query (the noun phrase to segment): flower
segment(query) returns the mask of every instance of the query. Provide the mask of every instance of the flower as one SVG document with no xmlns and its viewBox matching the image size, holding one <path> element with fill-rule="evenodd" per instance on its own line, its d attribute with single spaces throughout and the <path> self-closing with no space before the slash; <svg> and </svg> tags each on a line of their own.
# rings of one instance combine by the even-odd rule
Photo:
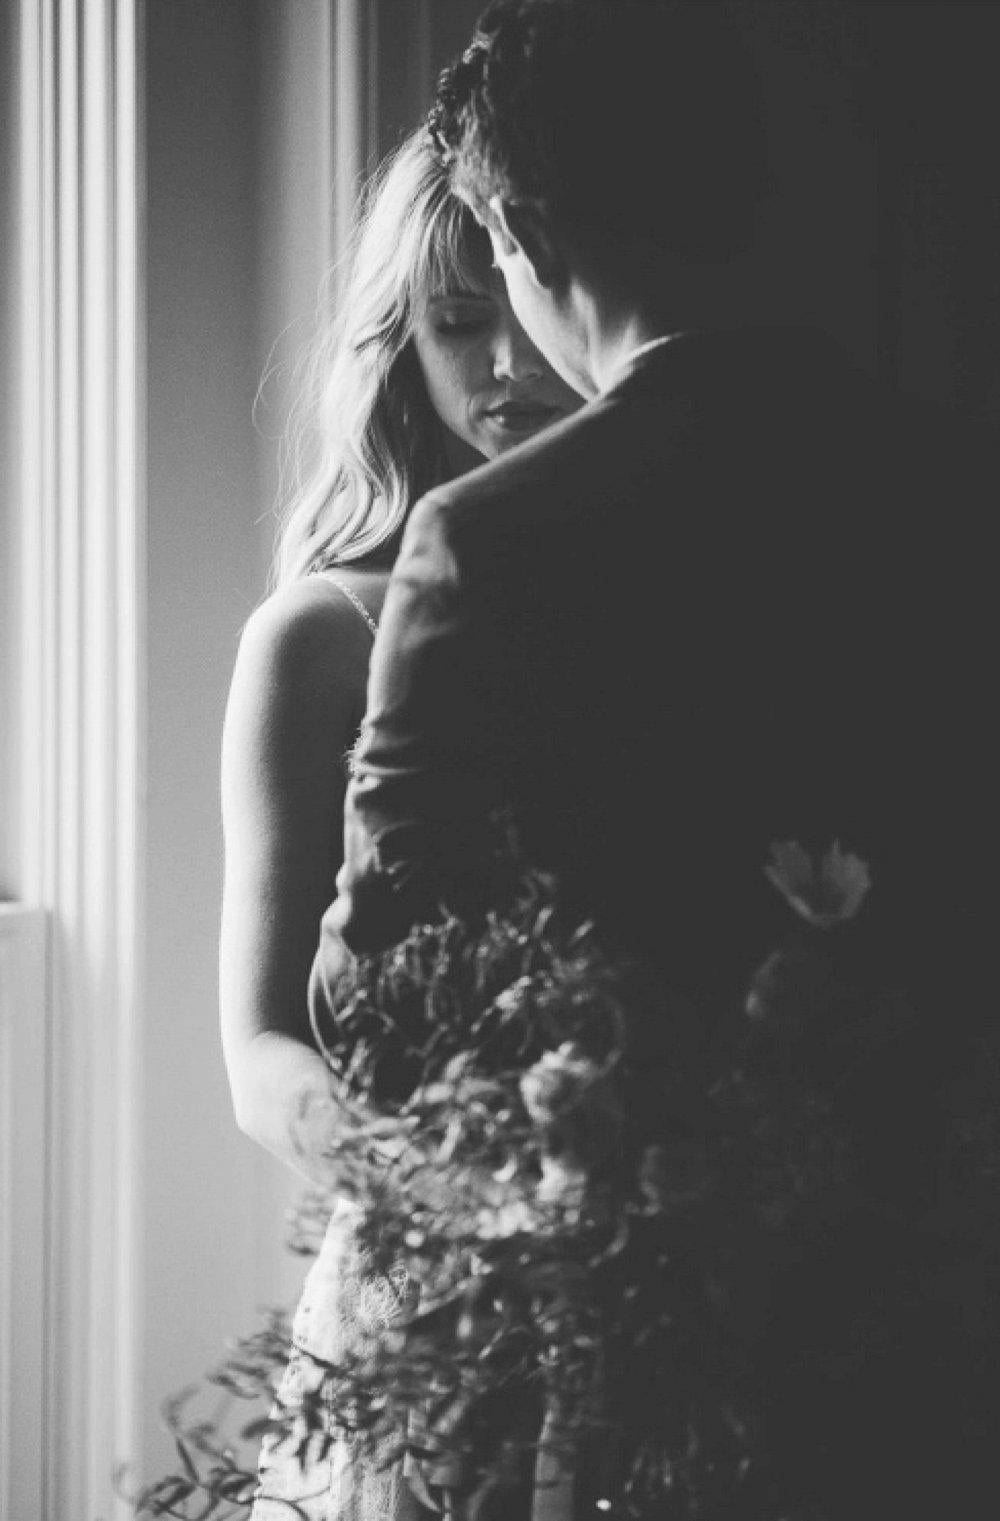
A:
<svg viewBox="0 0 1000 1521">
<path fill-rule="evenodd" d="M 564 1042 L 556 1051 L 547 1051 L 520 1079 L 521 1096 L 529 1116 L 537 1128 L 543 1132 L 549 1154 L 563 1156 L 577 1166 L 593 1166 L 613 1150 L 624 1119 L 622 1102 L 613 1082 L 611 1066 L 599 1064 L 583 1054 L 572 1042 Z"/>
<path fill-rule="evenodd" d="M 514 1197 L 493 1207 L 481 1209 L 477 1216 L 478 1237 L 484 1242 L 504 1240 L 514 1236 L 532 1231 L 537 1225 L 536 1217 L 527 1199 L 523 1197 Z"/>
<path fill-rule="evenodd" d="M 771 860 L 764 868 L 765 874 L 796 912 L 817 928 L 829 929 L 856 916 L 871 887 L 871 874 L 867 863 L 856 855 L 843 852 L 838 841 L 834 842 L 820 861 L 818 871 L 810 855 L 795 841 L 771 844 Z"/>
<path fill-rule="evenodd" d="M 521 1094 L 530 1117 L 540 1127 L 552 1126 L 562 1116 L 580 1104 L 601 1077 L 601 1070 L 595 1062 L 579 1054 L 572 1043 L 566 1041 L 555 1051 L 546 1051 L 540 1059 L 520 1080 Z"/>
<path fill-rule="evenodd" d="M 541 1177 L 536 1196 L 538 1204 L 545 1206 L 557 1206 L 571 1213 L 577 1212 L 582 1204 L 587 1182 L 587 1174 L 584 1168 L 567 1162 L 564 1158 L 543 1155 L 541 1162 Z"/>
</svg>

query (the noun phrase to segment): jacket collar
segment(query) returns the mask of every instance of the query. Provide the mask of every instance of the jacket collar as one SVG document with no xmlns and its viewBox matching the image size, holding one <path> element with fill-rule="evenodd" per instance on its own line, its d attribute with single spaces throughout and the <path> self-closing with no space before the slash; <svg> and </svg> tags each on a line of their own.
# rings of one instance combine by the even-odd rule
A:
<svg viewBox="0 0 1000 1521">
<path fill-rule="evenodd" d="M 628 356 L 602 397 L 618 399 L 649 391 L 687 396 L 706 391 L 753 388 L 766 376 L 770 382 L 780 375 L 791 381 L 797 375 L 802 379 L 830 366 L 833 355 L 844 357 L 832 339 L 820 330 L 806 326 L 748 326 L 730 329 L 692 329 L 648 342 Z"/>
</svg>

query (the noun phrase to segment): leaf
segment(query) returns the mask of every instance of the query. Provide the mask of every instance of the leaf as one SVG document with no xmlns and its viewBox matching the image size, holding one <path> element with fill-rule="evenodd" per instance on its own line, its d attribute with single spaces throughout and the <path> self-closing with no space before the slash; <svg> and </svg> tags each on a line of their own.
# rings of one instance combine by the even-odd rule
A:
<svg viewBox="0 0 1000 1521">
<path fill-rule="evenodd" d="M 859 911 L 871 887 L 872 878 L 868 864 L 860 857 L 842 850 L 836 839 L 816 866 L 808 853 L 795 841 L 773 843 L 770 848 L 771 859 L 763 868 L 766 876 L 798 914 L 816 927 L 828 929 L 854 918 Z"/>
<path fill-rule="evenodd" d="M 240 1434 L 245 1441 L 256 1441 L 283 1429 L 283 1423 L 268 1415 L 255 1418 L 241 1427 Z"/>
<path fill-rule="evenodd" d="M 198 1471 L 189 1453 L 187 1445 L 181 1438 L 175 1438 L 175 1446 L 184 1468 L 190 1480 L 197 1485 L 200 1481 Z"/>
<path fill-rule="evenodd" d="M 177 1477 L 171 1477 L 160 1481 L 152 1492 L 144 1497 L 144 1505 L 152 1514 L 157 1516 L 172 1513 L 175 1506 L 182 1501 L 189 1499 L 196 1491 L 198 1485 Z"/>
<path fill-rule="evenodd" d="M 253 1492 L 257 1486 L 257 1477 L 244 1472 L 233 1474 L 221 1480 L 216 1487 L 215 1492 L 219 1499 L 240 1504 L 249 1504 L 253 1498 Z"/>
</svg>

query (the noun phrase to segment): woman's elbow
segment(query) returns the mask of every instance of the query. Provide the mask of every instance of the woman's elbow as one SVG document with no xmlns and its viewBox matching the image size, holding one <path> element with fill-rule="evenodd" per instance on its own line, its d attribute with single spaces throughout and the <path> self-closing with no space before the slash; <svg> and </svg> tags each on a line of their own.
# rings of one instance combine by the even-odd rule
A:
<svg viewBox="0 0 1000 1521">
<path fill-rule="evenodd" d="M 262 1144 L 263 1117 L 259 1085 L 251 1083 L 243 1065 L 230 1057 L 226 1062 L 232 1111 L 237 1128 L 249 1138 Z"/>
<path fill-rule="evenodd" d="M 230 1093 L 232 1112 L 237 1127 L 245 1135 L 259 1144 L 269 1147 L 269 1132 L 273 1123 L 268 1118 L 273 1113 L 280 1076 L 275 1067 L 281 1064 L 271 1059 L 270 1044 L 244 1035 L 228 1038 L 223 1034 L 223 1055 Z"/>
</svg>

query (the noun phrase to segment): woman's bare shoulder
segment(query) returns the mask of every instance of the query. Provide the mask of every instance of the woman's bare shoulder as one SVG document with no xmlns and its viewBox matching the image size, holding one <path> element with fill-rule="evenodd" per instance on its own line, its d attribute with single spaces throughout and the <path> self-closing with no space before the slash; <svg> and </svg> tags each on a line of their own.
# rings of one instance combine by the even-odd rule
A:
<svg viewBox="0 0 1000 1521">
<path fill-rule="evenodd" d="M 373 635 L 357 606 L 338 584 L 325 576 L 310 575 L 278 589 L 254 610 L 244 627 L 240 642 L 240 659 L 280 677 L 312 677 L 338 684 L 356 674 L 365 680 Z"/>
<path fill-rule="evenodd" d="M 278 589 L 254 610 L 241 633 L 227 712 L 227 736 L 238 736 L 237 749 L 278 748 L 290 756 L 340 751 L 352 742 L 363 708 L 372 637 L 359 612 L 336 586 L 315 575 Z"/>
</svg>

